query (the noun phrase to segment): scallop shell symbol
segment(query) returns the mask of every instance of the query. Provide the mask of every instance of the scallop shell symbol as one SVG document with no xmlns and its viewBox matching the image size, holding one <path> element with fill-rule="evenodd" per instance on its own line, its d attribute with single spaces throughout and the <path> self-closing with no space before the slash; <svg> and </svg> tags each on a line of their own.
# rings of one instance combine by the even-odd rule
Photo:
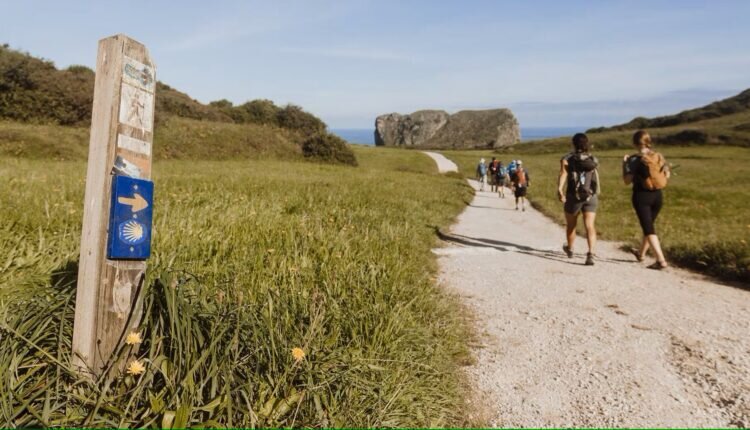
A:
<svg viewBox="0 0 750 430">
<path fill-rule="evenodd" d="M 119 233 L 120 239 L 129 244 L 138 244 L 144 241 L 146 237 L 146 233 L 144 225 L 134 220 L 130 220 L 123 223 L 119 226 Z"/>
</svg>

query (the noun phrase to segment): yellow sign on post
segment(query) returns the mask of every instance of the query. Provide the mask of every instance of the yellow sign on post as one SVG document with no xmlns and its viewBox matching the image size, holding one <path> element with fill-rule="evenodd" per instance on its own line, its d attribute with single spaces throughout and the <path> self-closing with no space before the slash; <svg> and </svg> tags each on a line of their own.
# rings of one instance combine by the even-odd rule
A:
<svg viewBox="0 0 750 430">
<path fill-rule="evenodd" d="M 101 39 L 98 49 L 84 207 L 73 339 L 73 363 L 80 373 L 95 377 L 111 366 L 116 364 L 114 354 L 130 331 L 136 330 L 141 318 L 141 293 L 145 277 L 146 261 L 130 258 L 116 259 L 108 257 L 108 242 L 111 235 L 117 234 L 117 226 L 111 227 L 114 205 L 124 206 L 134 215 L 131 223 L 138 223 L 142 231 L 150 227 L 137 220 L 138 214 L 150 205 L 139 192 L 119 197 L 113 202 L 112 192 L 116 177 L 126 177 L 131 181 L 147 181 L 150 185 L 156 79 L 154 64 L 145 46 L 123 34 Z M 127 226 L 127 219 L 119 224 Z"/>
</svg>

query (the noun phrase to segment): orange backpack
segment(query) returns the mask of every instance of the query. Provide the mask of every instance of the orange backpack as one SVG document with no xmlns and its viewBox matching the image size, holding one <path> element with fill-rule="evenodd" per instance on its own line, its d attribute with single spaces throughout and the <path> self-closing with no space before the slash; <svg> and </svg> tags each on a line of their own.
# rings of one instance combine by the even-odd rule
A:
<svg viewBox="0 0 750 430">
<path fill-rule="evenodd" d="M 664 158 L 660 153 L 652 151 L 642 155 L 641 160 L 646 169 L 647 175 L 643 180 L 643 187 L 649 190 L 657 190 L 665 188 L 668 182 L 666 163 Z"/>
<path fill-rule="evenodd" d="M 527 184 L 526 175 L 524 169 L 520 167 L 518 167 L 516 173 L 516 184 L 521 187 L 523 187 Z"/>
</svg>

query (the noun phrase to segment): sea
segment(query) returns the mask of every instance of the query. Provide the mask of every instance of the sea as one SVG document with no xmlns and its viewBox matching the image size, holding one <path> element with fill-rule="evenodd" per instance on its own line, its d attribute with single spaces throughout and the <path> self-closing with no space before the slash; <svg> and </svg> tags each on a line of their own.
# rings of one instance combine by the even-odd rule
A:
<svg viewBox="0 0 750 430">
<path fill-rule="evenodd" d="M 522 127 L 521 132 L 522 142 L 565 136 L 571 136 L 578 132 L 582 132 L 591 127 Z M 374 145 L 374 129 L 370 128 L 366 129 L 361 129 L 348 128 L 344 129 L 331 129 L 332 132 L 350 143 L 366 145 Z"/>
</svg>

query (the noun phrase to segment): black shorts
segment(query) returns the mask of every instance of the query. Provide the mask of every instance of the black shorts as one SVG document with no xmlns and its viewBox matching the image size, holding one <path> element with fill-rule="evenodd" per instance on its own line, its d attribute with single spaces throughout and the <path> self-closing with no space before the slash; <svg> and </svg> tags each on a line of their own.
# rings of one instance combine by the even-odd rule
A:
<svg viewBox="0 0 750 430">
<path fill-rule="evenodd" d="M 522 187 L 516 186 L 514 194 L 515 194 L 515 197 L 525 197 L 527 193 L 527 187 Z"/>
</svg>

